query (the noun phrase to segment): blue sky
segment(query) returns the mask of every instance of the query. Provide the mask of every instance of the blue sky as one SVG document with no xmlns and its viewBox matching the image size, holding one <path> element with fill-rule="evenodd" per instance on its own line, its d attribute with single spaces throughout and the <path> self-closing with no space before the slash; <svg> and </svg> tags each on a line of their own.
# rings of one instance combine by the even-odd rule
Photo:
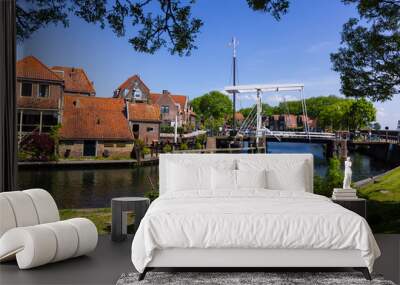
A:
<svg viewBox="0 0 400 285">
<path fill-rule="evenodd" d="M 211 90 L 222 90 L 224 86 L 231 84 L 231 58 L 232 52 L 228 44 L 233 35 L 239 39 L 238 56 L 238 84 L 273 83 L 305 83 L 305 97 L 334 94 L 340 95 L 340 83 L 338 74 L 331 70 L 330 53 L 336 51 L 340 43 L 340 33 L 343 25 L 349 17 L 358 16 L 355 7 L 343 5 L 340 0 L 293 0 L 288 14 L 279 21 L 274 20 L 270 15 L 254 12 L 248 8 L 245 0 L 198 0 L 192 13 L 205 22 L 197 41 L 198 48 L 188 57 L 171 56 L 167 50 L 162 50 L 153 55 L 149 55 L 135 52 L 128 42 L 129 35 L 134 31 L 127 31 L 126 37 L 118 38 L 108 29 L 101 30 L 98 26 L 86 23 L 77 18 L 71 18 L 70 27 L 65 30 L 61 25 L 57 26 L 52 25 L 38 31 L 28 40 L 18 46 L 18 58 L 33 54 L 48 65 L 64 65 L 84 68 L 95 85 L 97 96 L 110 97 L 114 89 L 127 78 L 138 73 L 151 90 L 155 92 L 167 89 L 176 94 L 184 94 L 192 98 L 203 94 Z M 395 128 L 400 116 L 400 95 L 392 101 L 382 104 L 375 104 L 378 110 L 378 121 L 384 126 Z M 298 98 L 299 94 L 295 93 L 263 94 L 263 100 L 273 105 L 277 104 L 283 97 L 289 100 Z M 238 107 L 246 107 L 255 102 L 250 96 L 243 96 L 238 103 Z"/>
</svg>

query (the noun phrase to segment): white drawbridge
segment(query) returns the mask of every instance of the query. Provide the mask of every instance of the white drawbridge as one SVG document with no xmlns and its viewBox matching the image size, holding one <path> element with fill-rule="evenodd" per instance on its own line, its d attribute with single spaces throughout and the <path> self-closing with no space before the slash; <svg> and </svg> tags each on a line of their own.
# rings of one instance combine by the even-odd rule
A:
<svg viewBox="0 0 400 285">
<path fill-rule="evenodd" d="M 245 93 L 256 93 L 257 97 L 256 104 L 242 124 L 242 125 L 238 131 L 238 134 L 244 134 L 251 133 L 255 127 L 256 142 L 258 143 L 260 138 L 264 136 L 266 133 L 273 134 L 268 128 L 262 126 L 262 106 L 261 93 L 268 92 L 272 92 L 295 91 L 300 92 L 300 98 L 302 105 L 302 110 L 305 118 L 304 123 L 305 132 L 308 136 L 309 132 L 308 119 L 306 102 L 304 96 L 303 97 L 304 84 L 279 84 L 277 85 L 265 84 L 263 85 L 244 85 L 228 86 L 223 89 L 227 92 L 231 94 L 235 93 L 239 95 Z"/>
</svg>

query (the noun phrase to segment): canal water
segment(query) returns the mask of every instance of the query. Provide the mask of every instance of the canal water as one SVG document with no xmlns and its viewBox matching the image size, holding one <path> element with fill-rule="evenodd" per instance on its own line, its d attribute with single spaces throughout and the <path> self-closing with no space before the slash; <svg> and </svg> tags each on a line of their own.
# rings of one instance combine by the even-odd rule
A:
<svg viewBox="0 0 400 285">
<path fill-rule="evenodd" d="M 34 188 L 37 187 L 46 189 L 53 195 L 59 208 L 83 208 L 110 207 L 111 198 L 123 196 L 143 196 L 145 192 L 151 190 L 153 184 L 158 184 L 158 166 L 148 166 L 136 168 L 109 166 L 105 168 L 91 167 L 86 166 L 62 168 L 51 166 L 48 168 L 26 169 L 21 169 L 18 174 L 18 185 L 20 189 Z M 328 164 L 325 158 L 323 146 L 316 144 L 291 143 L 269 143 L 268 148 L 268 152 L 273 153 L 312 153 L 314 156 L 314 168 L 317 175 L 324 176 L 326 172 Z M 349 155 L 353 158 L 353 180 L 355 181 L 379 174 L 388 170 L 390 167 L 365 155 L 354 153 Z"/>
</svg>

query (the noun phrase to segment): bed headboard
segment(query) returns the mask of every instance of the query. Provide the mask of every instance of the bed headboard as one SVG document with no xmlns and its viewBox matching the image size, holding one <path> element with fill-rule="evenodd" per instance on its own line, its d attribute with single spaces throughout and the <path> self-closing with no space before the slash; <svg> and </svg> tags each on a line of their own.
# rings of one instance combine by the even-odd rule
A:
<svg viewBox="0 0 400 285">
<path fill-rule="evenodd" d="M 168 163 L 179 163 L 183 161 L 189 161 L 194 164 L 210 165 L 211 166 L 217 162 L 225 161 L 229 163 L 240 160 L 255 160 L 262 161 L 263 164 L 269 165 L 282 162 L 282 161 L 290 163 L 299 163 L 304 162 L 306 167 L 305 172 L 307 177 L 305 177 L 306 181 L 306 191 L 312 193 L 313 193 L 313 154 L 160 154 L 159 161 L 159 187 L 160 195 L 164 194 L 167 190 L 168 172 Z"/>
</svg>

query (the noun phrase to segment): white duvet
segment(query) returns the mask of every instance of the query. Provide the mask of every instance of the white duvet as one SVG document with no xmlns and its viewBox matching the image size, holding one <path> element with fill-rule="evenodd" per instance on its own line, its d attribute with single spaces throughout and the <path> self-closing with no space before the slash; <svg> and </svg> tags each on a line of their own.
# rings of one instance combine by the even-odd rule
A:
<svg viewBox="0 0 400 285">
<path fill-rule="evenodd" d="M 269 248 L 278 249 L 282 248 L 299 249 L 359 249 L 367 267 L 372 271 L 374 260 L 380 255 L 380 251 L 365 219 L 354 213 L 332 202 L 328 198 L 314 194 L 296 191 L 283 191 L 259 189 L 250 189 L 230 192 L 209 193 L 193 191 L 175 192 L 164 194 L 153 202 L 145 216 L 141 222 L 132 244 L 132 261 L 136 269 L 141 273 L 152 258 L 155 249 L 176 248 Z"/>
</svg>

